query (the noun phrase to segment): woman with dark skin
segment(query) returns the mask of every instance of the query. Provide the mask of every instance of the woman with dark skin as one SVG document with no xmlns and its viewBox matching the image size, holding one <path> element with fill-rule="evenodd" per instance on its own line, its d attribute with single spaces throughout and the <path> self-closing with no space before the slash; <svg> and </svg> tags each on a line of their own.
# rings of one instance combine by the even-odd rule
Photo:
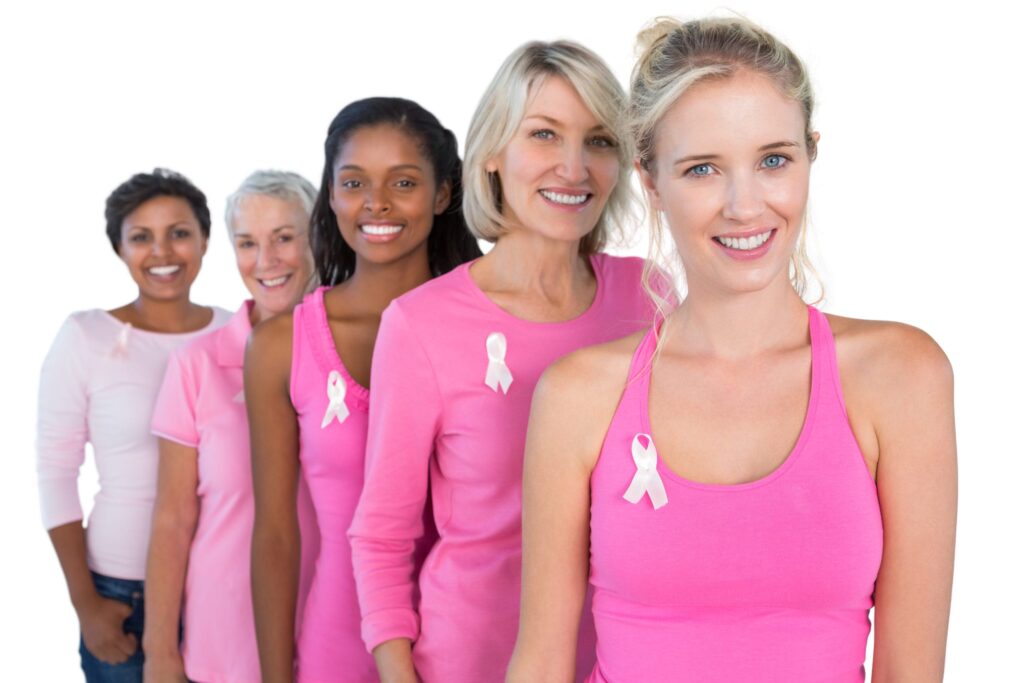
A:
<svg viewBox="0 0 1024 683">
<path fill-rule="evenodd" d="M 345 533 L 362 485 L 367 393 L 373 349 L 382 312 L 393 298 L 481 254 L 467 228 L 461 212 L 461 168 L 454 136 L 418 104 L 396 98 L 373 98 L 352 103 L 340 112 L 328 130 L 323 178 L 312 221 L 314 256 L 323 287 L 309 296 L 292 315 L 282 315 L 255 328 L 245 361 L 245 383 L 251 433 L 256 514 L 252 550 L 252 590 L 263 681 L 323 680 L 376 681 L 376 670 L 360 639 L 358 606 Z M 309 482 L 321 536 L 321 549 L 303 622 L 296 632 L 295 620 L 300 541 L 295 495 L 301 475 Z M 304 384 L 306 375 L 293 374 L 312 365 L 314 356 L 331 364 L 326 397 L 319 373 L 314 387 Z M 328 333 L 319 339 L 327 348 L 309 346 L 304 322 Z M 332 396 L 332 382 L 344 382 L 340 401 Z"/>
<path fill-rule="evenodd" d="M 150 414 L 170 351 L 199 333 L 212 330 L 227 320 L 228 312 L 192 303 L 189 290 L 199 271 L 209 235 L 210 218 L 204 195 L 182 175 L 158 168 L 152 173 L 137 174 L 114 190 L 106 202 L 107 235 L 113 249 L 126 266 L 138 289 L 134 301 L 111 311 L 83 311 L 70 316 L 55 341 L 42 369 L 38 431 L 38 466 L 43 517 L 62 568 L 80 624 L 82 666 L 87 681 L 142 680 L 142 595 L 149 527 L 156 487 L 157 441 L 149 433 Z M 87 441 L 92 444 L 101 487 L 87 529 L 83 527 L 81 507 L 77 495 L 77 479 Z"/>
</svg>

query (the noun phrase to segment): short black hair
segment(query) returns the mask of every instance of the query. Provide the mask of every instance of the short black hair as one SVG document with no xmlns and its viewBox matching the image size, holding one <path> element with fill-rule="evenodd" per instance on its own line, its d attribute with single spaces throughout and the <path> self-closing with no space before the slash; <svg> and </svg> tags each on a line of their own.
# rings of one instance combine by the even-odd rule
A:
<svg viewBox="0 0 1024 683">
<path fill-rule="evenodd" d="M 209 239 L 211 223 L 211 219 L 206 197 L 194 184 L 181 174 L 165 168 L 155 168 L 152 173 L 137 173 L 117 187 L 107 198 L 105 212 L 107 236 L 115 253 L 119 253 L 119 247 L 122 237 L 122 223 L 128 215 L 148 200 L 161 196 L 179 197 L 188 202 L 204 236 Z"/>
</svg>

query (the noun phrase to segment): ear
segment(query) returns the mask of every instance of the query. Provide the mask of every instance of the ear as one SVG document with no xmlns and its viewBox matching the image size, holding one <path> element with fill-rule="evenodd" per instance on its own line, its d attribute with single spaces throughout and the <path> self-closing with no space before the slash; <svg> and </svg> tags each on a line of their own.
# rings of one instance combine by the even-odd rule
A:
<svg viewBox="0 0 1024 683">
<path fill-rule="evenodd" d="M 208 248 L 209 238 L 203 235 L 202 242 L 201 253 L 201 257 L 205 257 Z"/>
<path fill-rule="evenodd" d="M 440 215 L 450 206 L 452 192 L 451 189 L 451 182 L 446 180 L 439 186 L 435 195 L 434 212 L 433 210 L 434 215 Z"/>
<path fill-rule="evenodd" d="M 491 158 L 486 161 L 484 166 L 486 173 L 496 173 L 498 170 L 497 164 L 495 159 Z"/>
<path fill-rule="evenodd" d="M 654 175 L 643 166 L 639 158 L 634 159 L 634 167 L 637 173 L 644 191 L 653 209 L 657 211 L 663 211 L 664 209 L 660 195 L 657 190 Z"/>
<path fill-rule="evenodd" d="M 815 131 L 810 134 L 811 144 L 809 151 L 809 157 L 811 161 L 815 160 L 817 156 L 820 137 L 820 133 L 817 131 Z"/>
</svg>

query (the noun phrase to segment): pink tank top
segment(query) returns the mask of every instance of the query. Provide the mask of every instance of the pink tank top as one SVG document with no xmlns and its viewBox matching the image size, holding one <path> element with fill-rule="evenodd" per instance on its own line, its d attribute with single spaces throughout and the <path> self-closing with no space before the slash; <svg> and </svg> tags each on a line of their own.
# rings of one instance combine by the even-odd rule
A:
<svg viewBox="0 0 1024 683">
<path fill-rule="evenodd" d="M 651 359 L 656 342 L 653 332 L 646 335 L 635 352 L 626 388 L 609 429 L 591 480 L 591 580 L 594 590 L 593 608 L 598 636 L 597 661 L 590 683 L 628 683 L 636 681 L 762 682 L 861 682 L 872 597 L 882 553 L 882 527 L 876 488 L 848 422 L 841 392 L 832 335 L 824 314 L 809 306 L 812 365 L 811 390 L 803 428 L 788 458 L 772 473 L 756 481 L 735 485 L 703 484 L 683 479 L 660 462 L 649 438 L 648 401 Z"/>
<path fill-rule="evenodd" d="M 310 493 L 320 534 L 320 546 L 304 616 L 297 638 L 297 682 L 302 683 L 368 683 L 378 681 L 374 661 L 362 642 L 360 631 L 360 616 L 353 573 L 350 545 L 346 533 L 362 488 L 367 425 L 368 391 L 351 378 L 338 355 L 328 322 L 324 302 L 325 286 L 309 294 L 293 311 L 294 327 L 290 395 L 298 416 L 301 468 Z"/>
</svg>

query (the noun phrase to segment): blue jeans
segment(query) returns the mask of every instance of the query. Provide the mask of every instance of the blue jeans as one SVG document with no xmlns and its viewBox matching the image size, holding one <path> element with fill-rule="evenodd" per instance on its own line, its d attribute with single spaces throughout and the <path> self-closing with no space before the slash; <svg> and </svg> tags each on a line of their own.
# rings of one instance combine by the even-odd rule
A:
<svg viewBox="0 0 1024 683">
<path fill-rule="evenodd" d="M 127 660 L 119 664 L 109 664 L 98 659 L 86 649 L 84 642 L 80 640 L 81 665 L 87 683 L 141 683 L 143 679 L 143 670 L 144 658 L 141 646 L 144 620 L 144 603 L 143 582 L 138 580 L 128 580 L 109 577 L 92 572 L 93 581 L 100 596 L 120 601 L 132 607 L 132 614 L 124 621 L 124 632 L 135 635 L 139 645 L 134 654 Z"/>
</svg>

